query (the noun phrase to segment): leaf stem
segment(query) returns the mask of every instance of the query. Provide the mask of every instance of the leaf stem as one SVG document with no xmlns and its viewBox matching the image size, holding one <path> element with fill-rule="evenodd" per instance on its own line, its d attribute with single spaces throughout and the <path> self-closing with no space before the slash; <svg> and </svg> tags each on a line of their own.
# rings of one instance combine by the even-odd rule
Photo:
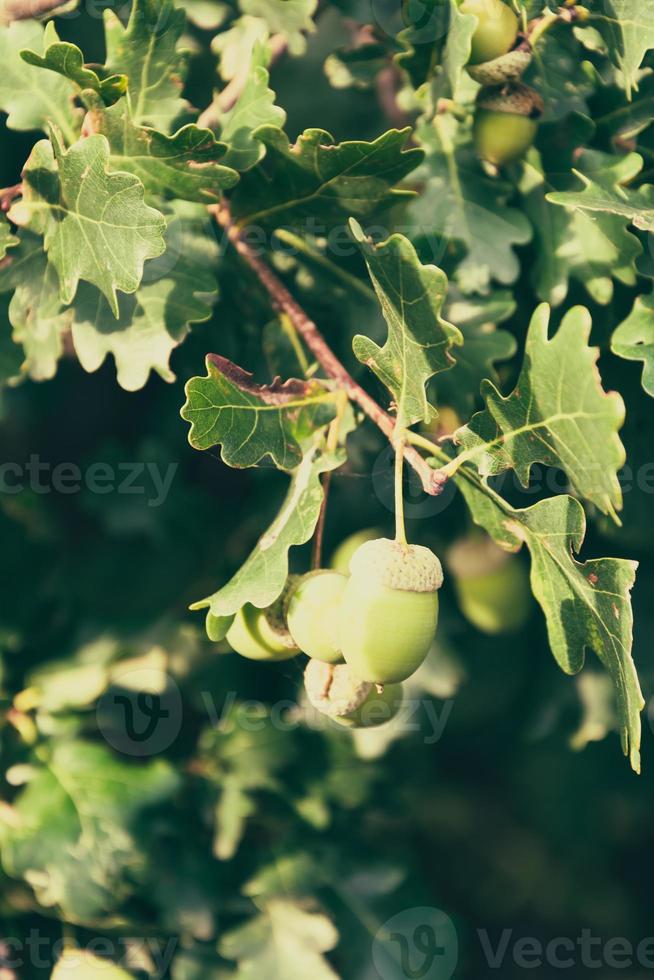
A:
<svg viewBox="0 0 654 980">
<path fill-rule="evenodd" d="M 345 390 L 349 399 L 357 404 L 392 443 L 397 421 L 381 408 L 377 403 L 353 378 L 328 345 L 315 323 L 297 302 L 275 273 L 252 249 L 243 238 L 243 230 L 233 224 L 228 207 L 224 203 L 208 207 L 219 225 L 224 228 L 230 241 L 237 252 L 254 273 L 268 294 L 272 304 L 278 311 L 286 314 L 327 375 Z M 436 497 L 442 492 L 447 477 L 431 468 L 427 462 L 414 447 L 406 444 L 403 449 L 403 455 L 407 462 L 418 474 L 425 492 Z"/>
<path fill-rule="evenodd" d="M 458 457 L 451 457 L 436 443 L 421 434 L 408 429 L 405 436 L 409 442 L 426 450 L 432 458 L 442 464 L 440 469 L 435 472 L 444 477 L 444 482 L 453 477 L 465 480 L 493 499 L 500 499 L 481 479 L 475 470 L 464 466 L 459 467 L 459 462 L 466 462 Z"/>
<path fill-rule="evenodd" d="M 466 460 L 459 457 L 450 457 L 439 446 L 439 445 L 421 434 L 408 429 L 404 436 L 411 444 L 418 446 L 428 451 L 432 457 L 438 459 L 447 465 L 443 468 L 447 470 L 448 476 L 452 476 L 460 464 Z"/>
<path fill-rule="evenodd" d="M 288 315 L 284 313 L 279 313 L 279 319 L 282 330 L 288 338 L 303 373 L 308 378 L 311 367 L 307 358 L 303 347 L 297 332 Z"/>
<path fill-rule="evenodd" d="M 376 295 L 373 289 L 355 276 L 326 257 L 304 239 L 285 228 L 281 228 L 274 231 L 274 238 L 288 245 L 298 253 L 336 279 L 341 281 L 344 286 L 353 290 L 366 300 L 376 301 Z"/>
</svg>

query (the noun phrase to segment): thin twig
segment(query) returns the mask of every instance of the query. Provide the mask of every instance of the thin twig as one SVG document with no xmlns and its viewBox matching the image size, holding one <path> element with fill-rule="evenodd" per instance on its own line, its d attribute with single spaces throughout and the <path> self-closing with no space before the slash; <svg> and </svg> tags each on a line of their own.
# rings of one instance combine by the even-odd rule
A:
<svg viewBox="0 0 654 980">
<path fill-rule="evenodd" d="M 327 471 L 322 476 L 323 501 L 322 501 L 318 520 L 314 534 L 312 551 L 311 566 L 311 570 L 316 570 L 321 568 L 322 562 L 324 531 L 328 504 L 329 494 L 331 486 L 332 471 Z"/>
<path fill-rule="evenodd" d="M 573 5 L 569 7 L 559 7 L 557 11 L 546 10 L 543 15 L 529 22 L 526 38 L 529 48 L 533 49 L 539 41 L 542 36 L 558 23 L 574 24 L 578 22 L 583 22 L 588 19 L 590 15 L 588 10 L 582 6 Z"/>
<path fill-rule="evenodd" d="M 0 189 L 0 210 L 4 212 L 9 210 L 14 199 L 22 194 L 23 190 L 22 182 L 7 188 Z"/>
<path fill-rule="evenodd" d="M 224 203 L 210 206 L 208 210 L 220 226 L 224 228 L 233 247 L 255 274 L 268 293 L 272 304 L 277 311 L 287 316 L 327 375 L 335 381 L 344 389 L 350 400 L 356 403 L 392 444 L 396 433 L 396 419 L 383 410 L 371 396 L 357 383 L 331 349 L 317 327 L 268 265 L 258 257 L 242 237 L 242 230 L 233 225 L 228 206 Z M 404 458 L 418 476 L 424 491 L 435 497 L 441 494 L 450 474 L 433 469 L 424 457 L 408 442 L 403 448 Z M 9 189 L 14 197 L 22 193 L 22 184 Z"/>
<path fill-rule="evenodd" d="M 290 246 L 290 255 L 300 255 L 332 277 L 339 281 L 345 288 L 356 292 L 367 301 L 376 301 L 376 295 L 373 288 L 323 255 L 318 249 L 313 247 L 303 238 L 285 228 L 279 228 L 274 231 L 274 238 L 286 245 Z"/>
<path fill-rule="evenodd" d="M 311 569 L 320 569 L 322 562 L 324 532 L 333 470 L 327 470 L 322 476 L 323 498 L 316 529 L 314 533 Z M 341 392 L 341 401 L 338 407 L 336 416 L 330 424 L 327 436 L 326 447 L 328 452 L 334 453 L 337 449 L 343 417 L 348 401 L 346 394 Z"/>
<path fill-rule="evenodd" d="M 241 230 L 233 224 L 228 207 L 224 205 L 212 205 L 209 210 L 226 233 L 236 251 L 255 274 L 268 293 L 273 306 L 279 311 L 286 314 L 327 375 L 345 390 L 351 401 L 355 402 L 392 443 L 395 432 L 395 419 L 381 408 L 375 401 L 353 378 L 328 345 L 315 323 L 305 312 L 271 268 L 261 259 L 243 239 Z M 447 478 L 432 468 L 414 447 L 405 444 L 403 452 L 405 459 L 418 475 L 425 492 L 435 496 L 441 493 Z"/>
<path fill-rule="evenodd" d="M 24 20 L 41 17 L 52 12 L 58 8 L 68 5 L 71 0 L 3 0 L 0 3 L 0 22 L 15 21 Z"/>
</svg>

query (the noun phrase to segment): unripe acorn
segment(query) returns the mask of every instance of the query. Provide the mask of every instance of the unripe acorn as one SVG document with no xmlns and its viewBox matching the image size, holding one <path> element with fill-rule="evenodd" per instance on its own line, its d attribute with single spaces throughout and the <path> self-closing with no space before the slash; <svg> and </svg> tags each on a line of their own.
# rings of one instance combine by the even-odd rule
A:
<svg viewBox="0 0 654 980">
<path fill-rule="evenodd" d="M 390 721 L 398 712 L 402 703 L 403 693 L 401 684 L 386 685 L 380 690 L 373 684 L 362 681 L 355 676 L 347 664 L 329 664 L 315 660 L 310 660 L 305 672 L 304 681 L 308 699 L 316 709 L 341 725 L 352 728 L 363 728 L 376 727 Z"/>
<path fill-rule="evenodd" d="M 469 63 L 473 65 L 490 61 L 510 51 L 514 46 L 518 35 L 519 21 L 513 10 L 500 0 L 462 0 L 459 7 L 462 13 L 476 15 L 478 23 L 471 40 L 471 52 Z"/>
<path fill-rule="evenodd" d="M 520 84 L 515 86 L 490 89 L 482 89 L 479 95 L 474 124 L 474 138 L 476 150 L 480 158 L 498 167 L 518 159 L 532 145 L 537 131 L 538 120 L 543 110 L 543 101 L 539 94 L 527 86 Z"/>
<path fill-rule="evenodd" d="M 350 535 L 341 542 L 332 554 L 330 562 L 331 568 L 345 575 L 349 575 L 349 569 L 350 561 L 355 552 L 362 544 L 380 537 L 380 531 L 375 528 L 363 529 Z"/>
<path fill-rule="evenodd" d="M 338 572 L 329 570 L 317 570 L 302 577 L 292 591 L 288 602 L 287 615 L 288 630 L 296 645 L 311 658 L 328 663 L 336 663 L 342 660 L 338 634 L 339 612 L 347 580 L 346 576 Z"/>
<path fill-rule="evenodd" d="M 438 618 L 438 591 L 443 579 L 440 560 L 427 548 L 381 538 L 362 545 L 353 556 L 350 565 L 351 575 L 344 592 L 340 620 L 340 645 L 344 658 L 356 676 L 375 684 L 396 683 L 408 678 L 423 662 L 433 642 Z"/>
<path fill-rule="evenodd" d="M 226 635 L 226 639 L 235 651 L 247 659 L 266 661 L 284 661 L 297 655 L 300 651 L 289 634 L 285 621 L 285 609 L 287 597 L 287 588 L 279 599 L 266 609 L 260 609 L 248 603 L 240 609 Z"/>
<path fill-rule="evenodd" d="M 528 574 L 522 562 L 515 556 L 502 550 L 490 538 L 475 534 L 459 541 L 449 549 L 446 558 L 448 567 L 452 573 L 461 610 L 469 621 L 481 631 L 492 635 L 515 632 L 523 626 L 530 613 L 531 595 Z"/>
</svg>

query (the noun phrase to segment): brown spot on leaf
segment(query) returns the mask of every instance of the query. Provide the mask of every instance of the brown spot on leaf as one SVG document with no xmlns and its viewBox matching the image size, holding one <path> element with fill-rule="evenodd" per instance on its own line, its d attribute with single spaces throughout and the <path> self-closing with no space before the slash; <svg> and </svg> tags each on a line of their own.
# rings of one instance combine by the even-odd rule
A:
<svg viewBox="0 0 654 980">
<path fill-rule="evenodd" d="M 591 585 L 596 585 L 598 582 L 598 576 L 594 573 L 589 573 L 588 577 L 588 581 L 589 581 Z"/>
<path fill-rule="evenodd" d="M 298 397 L 311 396 L 316 390 L 316 383 L 297 379 L 289 379 L 283 383 L 279 377 L 274 378 L 270 385 L 262 385 L 254 382 L 252 373 L 245 370 L 228 359 L 216 354 L 208 354 L 208 361 L 224 376 L 241 391 L 252 395 L 267 404 L 276 405 L 282 405 L 286 402 Z"/>
</svg>

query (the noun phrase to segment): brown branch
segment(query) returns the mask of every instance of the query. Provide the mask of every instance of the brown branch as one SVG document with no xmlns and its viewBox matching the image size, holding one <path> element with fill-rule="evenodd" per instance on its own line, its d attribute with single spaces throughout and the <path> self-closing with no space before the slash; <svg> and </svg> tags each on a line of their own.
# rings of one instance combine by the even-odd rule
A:
<svg viewBox="0 0 654 980">
<path fill-rule="evenodd" d="M 70 4 L 70 0 L 0 0 L 0 21 L 9 22 L 41 17 L 50 13 L 61 7 Z"/>
<path fill-rule="evenodd" d="M 322 474 L 323 497 L 317 525 L 314 535 L 312 553 L 312 561 L 311 566 L 312 570 L 321 568 L 322 562 L 324 533 L 333 471 L 329 470 Z M 347 404 L 347 396 L 343 395 L 342 401 L 335 417 L 330 424 L 326 442 L 326 447 L 329 452 L 334 453 L 338 446 L 339 435 L 343 419 L 344 410 Z"/>
<path fill-rule="evenodd" d="M 272 304 L 278 311 L 286 314 L 327 375 L 345 391 L 349 399 L 358 405 L 388 439 L 394 445 L 396 423 L 394 417 L 383 410 L 371 396 L 357 383 L 331 349 L 317 327 L 272 270 L 251 248 L 242 238 L 242 231 L 233 224 L 227 203 L 209 206 L 208 210 L 223 229 L 237 252 L 255 274 L 268 293 Z M 413 446 L 405 444 L 403 451 L 405 460 L 417 474 L 426 493 L 435 497 L 441 494 L 448 479 L 447 475 L 431 467 L 427 461 Z M 12 198 L 22 193 L 22 184 L 3 191 Z"/>
<path fill-rule="evenodd" d="M 377 426 L 388 439 L 393 442 L 396 423 L 394 418 L 380 407 L 375 401 L 352 377 L 330 348 L 313 320 L 311 320 L 270 267 L 261 259 L 243 239 L 241 230 L 233 224 L 227 205 L 215 205 L 208 208 L 225 232 L 236 251 L 255 274 L 268 293 L 273 306 L 279 311 L 286 314 L 327 375 L 334 380 Z M 427 461 L 413 447 L 406 445 L 404 449 L 404 458 L 417 474 L 426 493 L 436 496 L 442 492 L 447 477 L 431 468 Z"/>
<path fill-rule="evenodd" d="M 0 211 L 5 212 L 9 210 L 14 199 L 22 195 L 23 189 L 22 183 L 20 183 L 7 188 L 0 189 Z"/>
<path fill-rule="evenodd" d="M 312 552 L 311 567 L 313 571 L 322 567 L 323 543 L 329 496 L 331 485 L 332 471 L 326 471 L 322 477 L 323 499 L 321 505 L 318 521 L 314 534 Z"/>
</svg>

